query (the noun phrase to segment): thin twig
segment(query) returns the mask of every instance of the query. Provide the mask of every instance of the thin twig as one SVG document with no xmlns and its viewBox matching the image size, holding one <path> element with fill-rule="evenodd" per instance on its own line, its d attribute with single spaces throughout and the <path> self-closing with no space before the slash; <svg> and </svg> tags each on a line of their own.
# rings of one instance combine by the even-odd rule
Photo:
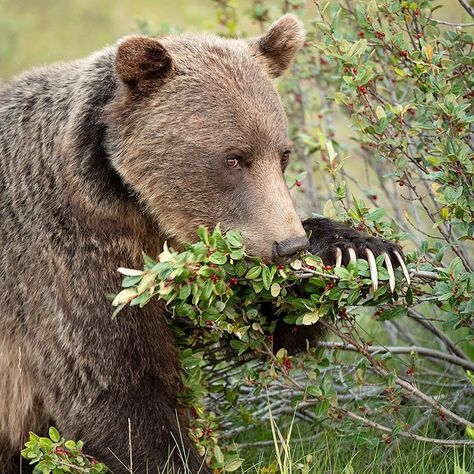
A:
<svg viewBox="0 0 474 474">
<path fill-rule="evenodd" d="M 410 307 L 407 311 L 408 316 L 440 339 L 452 353 L 461 358 L 465 360 L 469 360 L 469 357 L 458 347 L 455 344 L 447 335 L 440 330 L 430 321 L 422 314 Z"/>
<path fill-rule="evenodd" d="M 458 0 L 459 2 L 462 6 L 468 13 L 471 17 L 474 17 L 474 8 L 468 4 L 466 0 Z"/>
<path fill-rule="evenodd" d="M 416 435 L 407 431 L 400 431 L 397 435 L 421 442 L 426 442 L 433 443 L 438 445 L 454 447 L 457 446 L 474 446 L 474 441 L 466 440 L 459 440 L 437 439 Z M 352 412 L 336 406 L 335 410 L 354 420 L 362 422 L 364 426 L 371 427 L 383 432 L 392 434 L 392 429 L 363 417 Z"/>
<path fill-rule="evenodd" d="M 448 26 L 459 27 L 459 28 L 470 27 L 474 27 L 474 23 L 455 23 L 442 20 L 438 20 L 430 17 L 424 17 L 427 19 L 436 23 Z"/>
<path fill-rule="evenodd" d="M 366 348 L 369 353 L 381 353 L 408 354 L 414 352 L 427 357 L 443 360 L 470 370 L 474 370 L 474 363 L 463 358 L 436 350 L 418 346 L 371 346 Z M 315 344 L 320 347 L 357 352 L 359 352 L 357 348 L 353 345 L 334 342 L 319 341 Z"/>
</svg>

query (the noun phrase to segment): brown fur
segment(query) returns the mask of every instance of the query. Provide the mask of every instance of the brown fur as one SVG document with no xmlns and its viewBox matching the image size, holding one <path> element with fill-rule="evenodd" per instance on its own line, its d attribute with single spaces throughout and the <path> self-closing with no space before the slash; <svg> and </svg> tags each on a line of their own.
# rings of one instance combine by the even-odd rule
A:
<svg viewBox="0 0 474 474">
<path fill-rule="evenodd" d="M 164 465 L 181 429 L 191 472 L 198 472 L 201 461 L 176 419 L 177 398 L 181 385 L 176 348 L 165 321 L 163 305 L 154 300 L 142 310 L 128 307 L 117 321 L 110 321 L 111 307 L 104 294 L 120 287 L 119 266 L 139 267 L 142 250 L 156 257 L 165 239 L 175 244 L 194 239 L 198 224 L 242 229 L 249 251 L 273 261 L 277 242 L 305 235 L 282 176 L 281 157 L 288 146 L 286 118 L 270 78 L 282 73 L 291 62 L 303 40 L 302 26 L 293 16 L 283 17 L 264 37 L 249 42 L 202 36 L 169 37 L 160 41 L 132 36 L 83 60 L 30 71 L 0 89 L 0 293 L 3 297 L 0 325 L 0 471 L 6 473 L 8 460 L 17 454 L 28 430 L 43 432 L 51 420 L 66 437 L 85 439 L 87 450 L 107 463 L 118 473 L 124 470 L 111 452 L 125 462 L 128 458 L 128 418 L 131 422 L 136 473 Z M 239 156 L 241 170 L 225 167 L 228 156 Z M 170 458 L 177 467 L 181 462 L 176 452 Z M 18 367 L 19 347 L 22 353 L 21 372 Z"/>
</svg>

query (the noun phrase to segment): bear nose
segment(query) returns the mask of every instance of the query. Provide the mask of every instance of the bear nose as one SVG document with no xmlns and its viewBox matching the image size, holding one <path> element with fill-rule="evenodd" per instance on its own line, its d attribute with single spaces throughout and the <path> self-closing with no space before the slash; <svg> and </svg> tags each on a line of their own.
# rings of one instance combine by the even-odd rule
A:
<svg viewBox="0 0 474 474">
<path fill-rule="evenodd" d="M 304 236 L 302 237 L 292 238 L 286 239 L 282 241 L 276 243 L 276 252 L 278 257 L 297 257 L 297 255 L 309 248 L 309 242 L 308 237 Z"/>
</svg>

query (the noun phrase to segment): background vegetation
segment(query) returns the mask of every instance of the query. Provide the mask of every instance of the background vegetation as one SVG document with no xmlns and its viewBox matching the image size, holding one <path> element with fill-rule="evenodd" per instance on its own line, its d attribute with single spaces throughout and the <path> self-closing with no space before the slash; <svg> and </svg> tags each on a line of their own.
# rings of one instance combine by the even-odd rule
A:
<svg viewBox="0 0 474 474">
<path fill-rule="evenodd" d="M 191 311 L 175 309 L 175 317 L 193 319 L 194 336 L 182 330 L 183 360 L 188 391 L 183 401 L 190 409 L 193 436 L 216 470 L 248 469 L 269 472 L 468 472 L 474 468 L 472 440 L 473 398 L 473 278 L 472 274 L 473 170 L 472 118 L 473 54 L 469 26 L 441 25 L 431 17 L 449 23 L 474 22 L 457 1 L 445 2 L 436 12 L 434 3 L 424 0 L 411 2 L 363 0 L 355 2 L 252 1 L 166 2 L 0 1 L 0 74 L 3 79 L 31 65 L 80 56 L 133 31 L 154 34 L 170 31 L 204 29 L 231 36 L 257 33 L 283 12 L 292 11 L 304 18 L 308 27 L 308 41 L 291 74 L 279 83 L 290 119 L 291 131 L 297 153 L 287 179 L 303 216 L 314 212 L 346 221 L 371 234 L 398 240 L 405 246 L 413 282 L 410 288 L 398 281 L 396 298 L 389 297 L 386 284 L 366 303 L 350 298 L 344 282 L 350 275 L 305 263 L 325 275 L 308 279 L 314 287 L 307 290 L 332 303 L 323 315 L 337 315 L 336 322 L 323 318 L 333 336 L 317 348 L 295 358 L 282 352 L 274 359 L 262 344 L 255 345 L 258 326 L 227 328 L 223 319 L 196 308 L 199 319 L 190 318 Z M 69 453 L 55 431 L 53 440 L 31 439 L 30 452 L 49 451 L 60 460 Z M 275 271 L 266 282 L 263 269 L 245 277 L 255 293 L 270 292 L 273 282 L 284 283 Z M 234 354 L 219 363 L 220 350 L 203 351 L 202 342 L 219 339 L 224 333 Z M 226 268 L 211 285 L 210 294 L 225 294 Z M 363 290 L 368 271 L 360 261 L 351 271 Z M 180 280 L 176 280 L 177 300 L 186 300 L 192 295 L 180 294 Z M 325 287 L 335 276 L 341 279 L 333 286 Z M 129 287 L 140 284 L 139 280 L 124 283 Z M 388 280 L 379 261 L 382 280 Z M 151 285 L 142 287 L 152 297 Z M 160 281 L 170 275 L 154 275 Z"/>
</svg>

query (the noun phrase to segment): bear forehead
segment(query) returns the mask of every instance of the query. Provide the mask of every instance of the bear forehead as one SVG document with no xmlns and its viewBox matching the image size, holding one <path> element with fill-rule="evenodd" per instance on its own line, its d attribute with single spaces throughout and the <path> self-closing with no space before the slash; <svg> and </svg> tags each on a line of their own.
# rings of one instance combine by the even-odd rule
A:
<svg viewBox="0 0 474 474">
<path fill-rule="evenodd" d="M 176 74 L 162 93 L 180 97 L 175 103 L 176 108 L 181 108 L 179 116 L 183 118 L 188 115 L 198 115 L 205 119 L 201 124 L 203 133 L 207 122 L 211 128 L 210 132 L 215 135 L 216 129 L 222 129 L 222 133 L 236 134 L 229 127 L 237 128 L 249 139 L 249 131 L 258 140 L 287 142 L 287 122 L 279 96 L 270 78 L 245 41 L 203 36 L 180 36 L 180 37 L 165 39 L 162 43 L 168 50 L 175 64 Z"/>
<path fill-rule="evenodd" d="M 279 97 L 270 78 L 257 58 L 252 52 L 247 42 L 240 40 L 224 39 L 211 36 L 195 35 L 197 36 L 183 36 L 167 39 L 162 42 L 170 53 L 175 65 L 177 76 L 181 78 L 188 88 L 192 88 L 192 92 L 197 93 L 196 98 L 208 99 L 213 96 L 219 97 L 224 96 L 230 101 L 237 99 L 235 103 L 247 107 L 252 104 L 258 104 L 258 108 L 272 109 L 277 113 L 282 113 Z"/>
</svg>

